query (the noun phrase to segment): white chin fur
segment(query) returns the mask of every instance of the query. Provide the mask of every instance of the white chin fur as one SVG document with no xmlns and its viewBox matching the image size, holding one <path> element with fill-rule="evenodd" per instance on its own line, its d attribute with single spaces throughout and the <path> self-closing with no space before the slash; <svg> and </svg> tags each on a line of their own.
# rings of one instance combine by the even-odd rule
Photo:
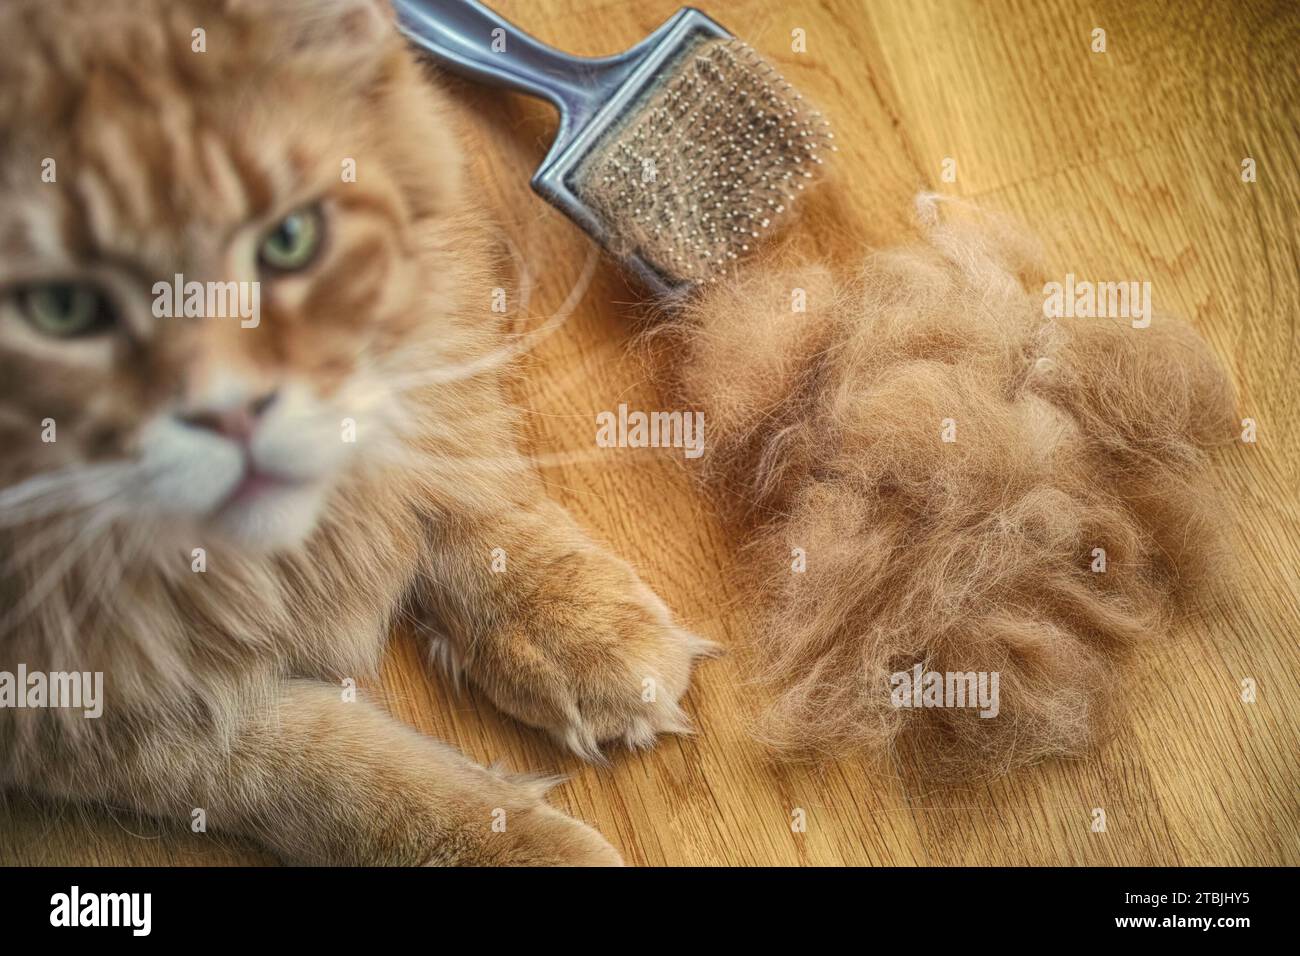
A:
<svg viewBox="0 0 1300 956">
<path fill-rule="evenodd" d="M 259 429 L 250 451 L 255 467 L 291 482 L 282 486 L 263 488 L 253 498 L 229 500 L 246 474 L 245 452 L 233 442 L 217 434 L 187 425 L 168 414 L 159 415 L 140 432 L 140 480 L 131 490 L 136 508 L 168 520 L 180 517 L 187 528 L 205 529 L 247 550 L 261 552 L 291 547 L 301 542 L 315 529 L 333 481 L 354 446 L 342 441 L 336 419 L 322 410 L 305 388 L 287 388 Z"/>
<path fill-rule="evenodd" d="M 234 489 L 242 479 L 245 467 L 242 451 L 233 443 L 213 433 L 186 426 L 168 416 L 161 416 L 149 424 L 141 434 L 141 482 L 131 490 L 140 507 L 166 515 L 200 516 L 213 511 Z"/>
<path fill-rule="evenodd" d="M 223 508 L 208 522 L 213 529 L 239 547 L 254 552 L 264 552 L 289 548 L 301 543 L 316 527 L 325 502 L 326 491 L 322 484 L 313 484 L 271 489 L 246 502 L 235 502 Z"/>
</svg>

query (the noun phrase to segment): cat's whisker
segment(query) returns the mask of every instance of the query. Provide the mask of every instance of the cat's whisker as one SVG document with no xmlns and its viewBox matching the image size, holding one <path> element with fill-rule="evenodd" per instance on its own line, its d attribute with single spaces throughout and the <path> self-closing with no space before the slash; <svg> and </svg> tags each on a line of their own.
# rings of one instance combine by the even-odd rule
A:
<svg viewBox="0 0 1300 956">
<path fill-rule="evenodd" d="M 16 576 L 25 570 L 36 566 L 52 548 L 66 543 L 68 529 L 72 525 L 74 518 L 68 515 L 59 515 L 37 531 L 25 534 L 20 543 L 6 555 L 0 569 L 7 575 Z"/>
<path fill-rule="evenodd" d="M 141 544 L 150 537 L 146 526 L 142 525 L 127 531 L 121 541 L 115 542 L 104 536 L 101 549 L 104 562 L 110 566 L 104 575 L 95 579 L 83 592 L 70 612 L 73 629 L 79 628 L 83 618 L 92 608 L 110 603 L 111 593 L 117 588 L 136 559 L 143 550 Z"/>
<path fill-rule="evenodd" d="M 507 345 L 465 363 L 432 371 L 412 371 L 390 370 L 381 364 L 355 376 L 354 381 L 360 383 L 342 404 L 352 418 L 380 407 L 392 415 L 396 406 L 395 397 L 432 386 L 466 380 L 499 368 L 531 350 L 565 324 L 581 302 L 592 280 L 599 258 L 598 251 L 591 250 L 577 281 L 558 310 L 549 317 L 541 327 L 530 332 L 519 333 Z M 519 276 L 520 300 L 515 313 L 526 313 L 534 288 L 533 275 L 517 246 L 507 237 L 506 242 Z M 402 352 L 402 366 L 407 369 L 412 363 L 411 351 Z M 419 425 L 420 433 L 427 433 L 430 426 L 422 420 Z M 444 432 L 444 437 L 455 437 L 449 432 Z"/>
<path fill-rule="evenodd" d="M 68 466 L 62 469 L 37 475 L 4 488 L 0 490 L 0 510 L 19 506 L 39 497 L 67 489 L 71 486 L 81 484 L 95 479 L 97 474 L 120 466 L 106 465 L 99 466 L 78 464 Z"/>
<path fill-rule="evenodd" d="M 501 368 L 530 351 L 565 325 L 584 297 L 594 275 L 599 257 L 598 251 L 593 247 L 590 251 L 579 278 L 560 307 L 537 329 L 519 334 L 508 344 L 467 362 L 426 372 L 409 373 L 388 379 L 386 383 L 392 391 L 401 392 L 464 380 Z"/>
<path fill-rule="evenodd" d="M 518 303 L 514 311 L 517 316 L 527 316 L 534 288 L 534 280 L 532 271 L 528 267 L 526 258 L 509 235 L 505 235 L 504 239 L 514 263 L 518 279 L 519 288 Z"/>
<path fill-rule="evenodd" d="M 111 509 L 103 509 L 84 522 L 78 524 L 71 540 L 22 598 L 0 620 L 0 635 L 6 634 L 16 625 L 20 623 L 47 599 L 58 587 L 67 573 L 90 549 L 99 539 L 100 534 L 120 517 Z"/>
<path fill-rule="evenodd" d="M 75 465 L 53 472 L 35 476 L 0 490 L 0 527 L 10 527 L 28 523 L 65 512 L 79 511 L 98 506 L 118 494 L 135 469 L 129 465 L 115 463 L 106 465 Z"/>
</svg>

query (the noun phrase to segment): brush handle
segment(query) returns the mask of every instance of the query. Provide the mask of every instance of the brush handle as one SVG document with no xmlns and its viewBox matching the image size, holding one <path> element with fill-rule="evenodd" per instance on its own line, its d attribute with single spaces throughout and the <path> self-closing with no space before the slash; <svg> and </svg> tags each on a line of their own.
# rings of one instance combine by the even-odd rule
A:
<svg viewBox="0 0 1300 956">
<path fill-rule="evenodd" d="M 568 216 L 600 244 L 610 248 L 620 224 L 605 221 L 588 206 L 575 182 L 584 158 L 618 122 L 644 106 L 644 97 L 697 41 L 732 38 L 724 27 L 694 8 L 685 7 L 631 49 L 617 55 L 595 58 L 572 56 L 541 43 L 475 0 L 393 0 L 400 31 L 447 67 L 476 80 L 548 100 L 559 110 L 559 128 L 547 155 L 530 182 L 534 191 Z M 666 295 L 680 292 L 687 284 L 664 275 L 637 253 L 618 252 L 624 264 L 653 289 Z"/>
<path fill-rule="evenodd" d="M 393 0 L 402 32 L 446 66 L 473 79 L 548 100 L 558 108 L 567 125 L 581 125 L 622 82 L 633 65 L 626 57 L 591 58 L 572 56 L 540 42 L 475 0 Z"/>
</svg>

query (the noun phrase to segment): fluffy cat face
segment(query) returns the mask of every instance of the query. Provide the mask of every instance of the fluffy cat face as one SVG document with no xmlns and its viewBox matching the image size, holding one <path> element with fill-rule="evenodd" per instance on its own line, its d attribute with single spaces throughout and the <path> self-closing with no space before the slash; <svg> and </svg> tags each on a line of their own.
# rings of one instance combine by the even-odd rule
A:
<svg viewBox="0 0 1300 956">
<path fill-rule="evenodd" d="M 260 551 L 293 545 L 313 530 L 330 491 L 400 431 L 400 393 L 393 382 L 452 358 L 440 352 L 438 320 L 449 312 L 457 263 L 452 234 L 441 230 L 457 186 L 454 150 L 382 4 L 376 0 L 66 0 L 57 4 L 18 0 L 0 12 L 0 437 L 0 483 L 14 508 L 82 508 L 92 521 L 110 516 L 227 539 Z"/>
</svg>

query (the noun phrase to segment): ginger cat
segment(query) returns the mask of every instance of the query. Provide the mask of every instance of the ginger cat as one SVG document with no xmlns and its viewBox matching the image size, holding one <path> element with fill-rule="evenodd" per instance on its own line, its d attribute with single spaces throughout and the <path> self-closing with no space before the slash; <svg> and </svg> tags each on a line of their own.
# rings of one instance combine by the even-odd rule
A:
<svg viewBox="0 0 1300 956">
<path fill-rule="evenodd" d="M 517 451 L 501 379 L 502 329 L 492 310 L 488 256 L 444 103 L 396 31 L 385 0 L 7 0 L 0 12 L 0 583 L 0 672 L 103 672 L 103 716 L 87 720 L 78 709 L 0 707 L 0 787 L 71 800 L 103 802 L 185 822 L 201 807 L 211 828 L 254 838 L 289 862 L 340 864 L 615 864 L 619 854 L 592 829 L 546 805 L 543 783 L 481 767 L 362 701 L 345 702 L 340 680 L 374 674 L 393 616 L 409 611 L 436 622 L 443 656 L 508 714 L 547 731 L 587 759 L 607 740 L 642 746 L 687 726 L 677 702 L 708 643 L 682 630 L 629 566 L 593 542 L 544 492 Z M 166 293 L 179 277 L 257 309 L 187 318 Z M 491 828 L 497 809 L 507 811 L 505 832 Z"/>
</svg>

